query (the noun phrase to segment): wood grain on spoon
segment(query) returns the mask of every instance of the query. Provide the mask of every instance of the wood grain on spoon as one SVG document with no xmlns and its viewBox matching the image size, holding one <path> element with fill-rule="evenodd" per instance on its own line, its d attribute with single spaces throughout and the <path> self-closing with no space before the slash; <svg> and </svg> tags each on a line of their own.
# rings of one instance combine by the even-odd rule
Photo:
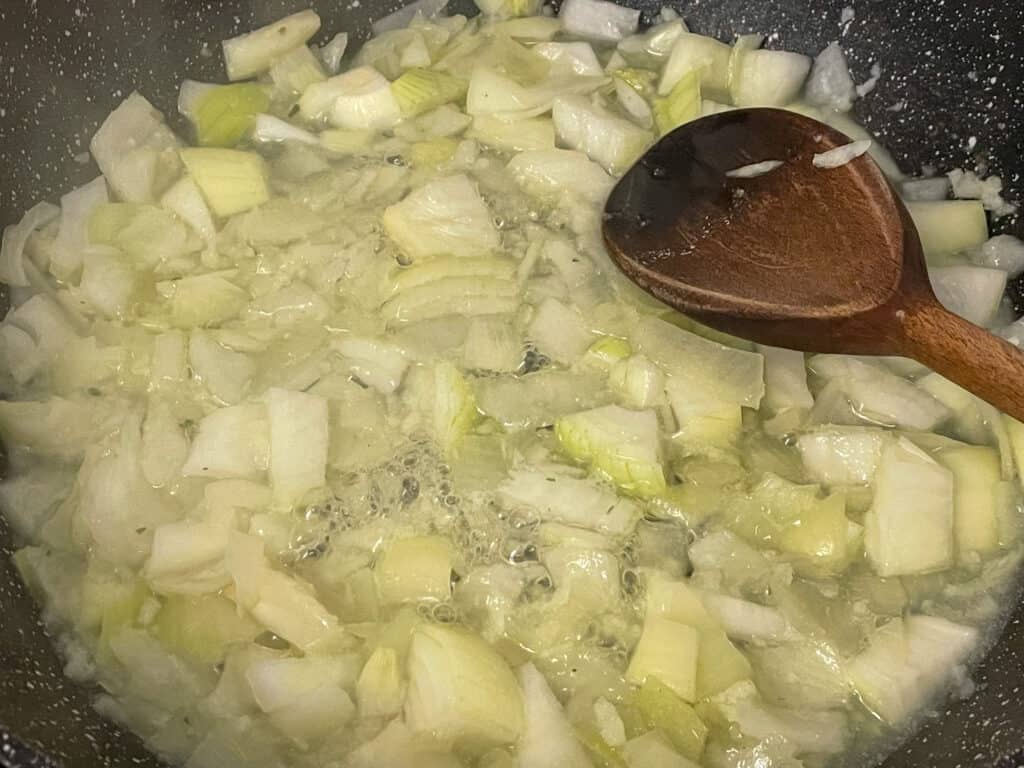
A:
<svg viewBox="0 0 1024 768">
<path fill-rule="evenodd" d="M 606 205 L 604 236 L 614 261 L 637 284 L 671 306 L 714 327 L 765 344 L 814 352 L 901 355 L 916 359 L 1013 416 L 1024 420 L 1024 352 L 943 308 L 932 293 L 917 232 L 907 211 L 876 164 L 866 154 L 836 168 L 818 169 L 812 163 L 814 155 L 851 143 L 848 137 L 824 124 L 793 112 L 774 109 L 746 109 L 722 113 L 688 123 L 661 139 L 617 184 Z M 767 160 L 783 161 L 779 167 L 752 178 L 730 177 L 728 172 Z"/>
</svg>

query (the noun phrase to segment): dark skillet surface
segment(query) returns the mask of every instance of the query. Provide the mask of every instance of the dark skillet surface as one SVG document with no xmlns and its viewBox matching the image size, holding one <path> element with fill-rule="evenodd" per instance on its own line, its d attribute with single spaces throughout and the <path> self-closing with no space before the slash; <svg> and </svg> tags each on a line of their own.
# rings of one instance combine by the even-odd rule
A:
<svg viewBox="0 0 1024 768">
<path fill-rule="evenodd" d="M 856 116 L 881 137 L 907 172 L 929 165 L 939 168 L 985 166 L 1000 174 L 1016 199 L 1024 186 L 1024 6 L 1020 0 L 814 0 L 696 0 L 677 6 L 695 31 L 728 39 L 735 33 L 759 32 L 769 35 L 767 45 L 813 53 L 836 39 L 848 50 L 857 81 L 866 80 L 873 61 L 883 66 L 876 92 L 856 106 Z M 95 177 L 95 168 L 76 162 L 97 125 L 122 98 L 136 88 L 171 115 L 181 78 L 222 79 L 219 40 L 309 5 L 301 0 L 207 1 L 171 0 L 0 0 L 0 195 L 0 226 L 11 223 L 39 199 L 57 200 L 64 190 Z M 4 522 L 0 523 L 0 765 L 17 767 L 62 765 L 72 768 L 159 766 L 137 741 L 98 717 L 90 707 L 88 693 L 61 677 L 61 667 L 8 560 L 11 544 Z M 1024 611 L 1017 611 L 1002 638 L 975 675 L 978 691 L 968 700 L 955 703 L 886 761 L 889 768 L 944 768 L 1024 765 Z M 366 35 L 370 22 L 400 4 L 353 0 L 314 2 L 325 21 L 324 29 Z M 841 10 L 849 4 L 855 12 L 852 22 L 840 25 Z M 1020 232 L 1020 222 L 1005 219 L 1000 228 Z M 630 5 L 656 10 L 660 2 L 634 2 Z M 1018 310 L 1024 290 L 1016 286 Z"/>
</svg>

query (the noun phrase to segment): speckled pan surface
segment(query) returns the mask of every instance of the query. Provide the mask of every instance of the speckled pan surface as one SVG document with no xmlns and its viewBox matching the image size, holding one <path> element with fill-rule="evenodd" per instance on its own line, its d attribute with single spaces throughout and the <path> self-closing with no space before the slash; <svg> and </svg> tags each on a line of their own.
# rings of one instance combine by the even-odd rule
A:
<svg viewBox="0 0 1024 768">
<path fill-rule="evenodd" d="M 1017 200 L 1024 189 L 1024 2 L 1014 0 L 695 0 L 675 5 L 697 31 L 726 38 L 734 33 L 759 32 L 769 35 L 768 45 L 814 53 L 832 40 L 840 40 L 849 53 L 858 79 L 865 80 L 874 61 L 883 68 L 877 91 L 857 107 L 859 117 L 885 141 L 908 172 L 927 164 L 940 168 L 985 166 L 1000 174 Z M 120 99 L 137 88 L 171 115 L 181 78 L 214 79 L 222 77 L 219 40 L 310 4 L 299 0 L 0 0 L 0 226 L 10 223 L 40 198 L 57 199 L 61 192 L 96 175 L 83 154 L 98 123 Z M 136 741 L 100 719 L 89 707 L 89 694 L 62 678 L 59 662 L 9 564 L 10 537 L 0 519 L 0 765 L 81 768 L 160 765 Z M 889 768 L 1011 767 L 1024 764 L 1024 612 L 1017 611 L 1002 638 L 977 673 L 975 696 L 950 708 L 887 760 Z M 314 1 L 327 30 L 366 34 L 370 22 L 396 7 L 368 0 Z M 845 6 L 853 8 L 853 19 L 841 24 Z M 656 11 L 661 2 L 630 3 Z M 1003 225 L 1020 232 L 1020 222 L 1011 220 Z"/>
</svg>

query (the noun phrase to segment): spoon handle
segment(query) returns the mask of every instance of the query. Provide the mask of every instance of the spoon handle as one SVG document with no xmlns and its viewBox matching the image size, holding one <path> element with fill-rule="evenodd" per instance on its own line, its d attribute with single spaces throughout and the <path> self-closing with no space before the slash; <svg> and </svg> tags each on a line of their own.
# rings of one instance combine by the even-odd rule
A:
<svg viewBox="0 0 1024 768">
<path fill-rule="evenodd" d="M 1024 421 L 1024 352 L 1001 338 L 947 310 L 935 298 L 928 297 L 909 306 L 897 315 L 903 331 L 903 354 L 924 364 L 1014 418 Z"/>
</svg>

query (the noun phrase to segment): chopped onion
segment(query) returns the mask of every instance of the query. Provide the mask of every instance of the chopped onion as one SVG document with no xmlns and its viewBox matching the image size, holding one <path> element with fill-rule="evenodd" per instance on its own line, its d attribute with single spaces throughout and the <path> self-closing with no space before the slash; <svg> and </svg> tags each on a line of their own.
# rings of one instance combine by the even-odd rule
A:
<svg viewBox="0 0 1024 768">
<path fill-rule="evenodd" d="M 321 19 L 312 9 L 306 9 L 249 33 L 224 41 L 222 45 L 226 69 L 230 81 L 246 80 L 267 70 L 273 63 L 291 50 L 305 44 L 321 27 Z"/>
<path fill-rule="evenodd" d="M 1007 273 L 1001 270 L 977 266 L 951 266 L 939 268 L 932 267 L 929 271 L 929 278 L 937 297 L 946 308 L 977 325 L 986 326 L 992 324 L 1000 305 L 1000 301 L 1006 288 Z"/>
<path fill-rule="evenodd" d="M 30 285 L 24 269 L 24 248 L 32 233 L 57 219 L 62 210 L 49 202 L 41 202 L 28 211 L 18 224 L 9 226 L 4 229 L 0 254 L 0 281 L 13 286 L 25 287 Z"/>
<path fill-rule="evenodd" d="M 983 180 L 979 178 L 977 174 L 957 168 L 948 173 L 948 177 L 952 185 L 953 195 L 958 199 L 976 199 L 981 201 L 985 209 L 992 212 L 995 218 L 1013 214 L 1017 210 L 1017 206 L 1004 200 L 1001 193 L 1003 187 L 1002 180 L 997 176 L 990 176 Z"/>
<path fill-rule="evenodd" d="M 567 0 L 562 4 L 559 15 L 566 33 L 589 39 L 610 42 L 618 42 L 628 35 L 635 33 L 639 23 L 640 11 L 626 8 L 604 0 Z"/>
<path fill-rule="evenodd" d="M 867 152 L 872 144 L 871 140 L 860 140 L 833 149 L 825 152 L 815 154 L 812 161 L 815 167 L 821 169 L 830 169 L 842 166 L 848 163 Z"/>
<path fill-rule="evenodd" d="M 1002 270 L 1007 273 L 1008 278 L 1012 279 L 1024 273 L 1024 243 L 1017 237 L 1007 234 L 1001 234 L 993 237 L 970 252 L 970 259 L 977 265 Z"/>
<path fill-rule="evenodd" d="M 903 181 L 900 185 L 901 196 L 907 201 L 939 201 L 947 199 L 950 189 L 950 181 L 945 175 L 931 178 L 910 179 Z"/>
<path fill-rule="evenodd" d="M 407 27 L 418 14 L 424 19 L 431 19 L 438 15 L 447 7 L 449 0 L 417 0 L 372 23 L 373 35 L 378 36 L 386 32 Z"/>
<path fill-rule="evenodd" d="M 602 75 L 603 71 L 595 53 L 591 45 L 585 42 L 546 42 L 537 44 L 532 50 L 539 55 L 552 63 L 551 72 L 561 74 L 574 74 L 587 76 Z"/>
<path fill-rule="evenodd" d="M 845 54 L 837 42 L 833 42 L 816 57 L 808 80 L 805 87 L 806 101 L 812 105 L 828 107 L 835 110 L 844 112 L 849 110 L 857 96 L 857 91 L 850 75 Z"/>
<path fill-rule="evenodd" d="M 348 43 L 348 33 L 339 33 L 332 38 L 329 42 L 320 48 L 320 57 L 328 74 L 335 75 L 339 73 L 342 59 L 347 49 Z"/>
<path fill-rule="evenodd" d="M 754 178 L 768 173 L 783 165 L 783 161 L 772 160 L 763 161 L 743 166 L 726 172 L 726 176 L 732 178 Z"/>
<path fill-rule="evenodd" d="M 187 79 L 182 82 L 179 91 L 179 95 L 177 103 L 178 113 L 191 119 L 195 111 L 197 102 L 206 94 L 212 90 L 218 88 L 218 84 L 200 82 Z"/>
<path fill-rule="evenodd" d="M 315 135 L 279 118 L 266 114 L 258 114 L 250 137 L 255 141 L 261 143 L 272 143 L 288 141 L 293 141 L 313 145 L 319 145 L 319 139 Z"/>
</svg>

